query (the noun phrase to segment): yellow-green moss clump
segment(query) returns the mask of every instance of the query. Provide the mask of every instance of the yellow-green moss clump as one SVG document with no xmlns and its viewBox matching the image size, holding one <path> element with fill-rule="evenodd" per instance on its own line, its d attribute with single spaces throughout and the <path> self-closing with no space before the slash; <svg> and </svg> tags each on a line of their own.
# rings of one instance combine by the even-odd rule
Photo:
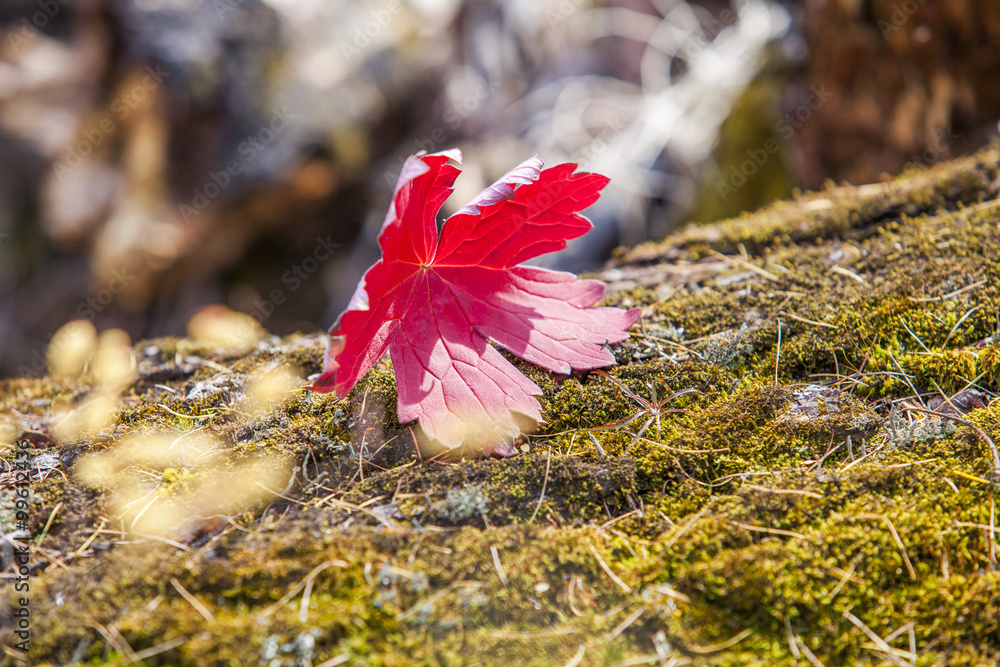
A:
<svg viewBox="0 0 1000 667">
<path fill-rule="evenodd" d="M 254 377 L 284 369 L 317 372 L 324 343 L 313 337 L 265 340 L 250 354 L 230 356 L 174 339 L 138 343 L 138 374 L 110 425 L 61 437 L 55 415 L 67 406 L 82 410 L 94 389 L 84 381 L 16 379 L 0 383 L 3 431 L 28 439 L 36 462 L 31 495 L 31 651 L 22 664 L 155 665 L 718 665 L 985 665 L 1000 662 L 1000 609 L 993 442 L 1000 437 L 1000 415 L 990 401 L 1000 387 L 1000 269 L 995 248 L 1000 247 L 1000 148 L 875 186 L 834 188 L 776 204 L 753 215 L 687 230 L 658 243 L 622 251 L 601 277 L 611 284 L 606 302 L 645 309 L 632 339 L 614 348 L 618 367 L 558 377 L 517 361 L 541 388 L 545 423 L 507 460 L 421 460 L 415 452 L 420 429 L 395 421 L 395 383 L 385 361 L 344 400 L 297 390 L 265 410 L 246 408 Z M 124 455 L 119 448 L 138 433 L 177 445 L 157 458 Z M 9 531 L 11 480 L 0 476 L 0 518 Z M 168 518 L 137 531 L 157 511 Z M 283 477 L 267 477 L 267 466 L 282 467 Z"/>
</svg>

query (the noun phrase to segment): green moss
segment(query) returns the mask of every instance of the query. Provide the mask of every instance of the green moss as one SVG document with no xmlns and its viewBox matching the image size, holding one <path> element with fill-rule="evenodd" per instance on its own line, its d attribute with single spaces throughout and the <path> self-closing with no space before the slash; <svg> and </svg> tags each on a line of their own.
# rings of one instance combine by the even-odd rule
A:
<svg viewBox="0 0 1000 667">
<path fill-rule="evenodd" d="M 419 461 L 414 447 L 420 431 L 395 419 L 396 389 L 388 361 L 380 364 L 344 399 L 301 391 L 252 416 L 242 406 L 248 378 L 283 365 L 318 372 L 323 346 L 308 336 L 269 341 L 244 356 L 222 357 L 177 338 L 143 342 L 139 373 L 106 437 L 59 443 L 50 430 L 57 404 L 82 400 L 92 388 L 61 379 L 8 380 L 0 384 L 0 408 L 11 415 L 18 434 L 31 432 L 34 457 L 50 451 L 59 465 L 33 478 L 33 535 L 53 516 L 49 533 L 32 555 L 32 662 L 125 665 L 139 652 L 147 665 L 306 665 L 332 660 L 361 665 L 567 664 L 596 665 L 677 659 L 696 665 L 794 665 L 807 649 L 825 664 L 884 664 L 886 657 L 868 631 L 901 652 L 917 646 L 916 664 L 990 665 L 1000 660 L 995 544 L 990 539 L 997 493 L 987 441 L 966 424 L 908 410 L 935 394 L 975 386 L 989 397 L 1000 391 L 998 226 L 996 191 L 1000 148 L 876 186 L 825 189 L 739 218 L 691 229 L 618 255 L 605 302 L 645 310 L 637 336 L 613 348 L 619 366 L 563 377 L 514 361 L 542 390 L 543 424 L 508 459 Z M 193 508 L 170 542 L 128 533 L 112 503 L 114 485 L 92 491 L 73 467 L 86 453 L 111 452 L 128 432 L 188 434 L 191 430 L 214 438 L 214 463 L 129 464 L 127 472 L 142 488 L 176 502 L 206 486 L 220 493 L 260 480 L 239 477 L 256 460 L 290 461 L 294 477 L 265 507 L 248 502 L 224 516 L 202 516 Z M 960 416 L 994 441 L 1000 438 L 1000 415 L 989 405 Z"/>
</svg>

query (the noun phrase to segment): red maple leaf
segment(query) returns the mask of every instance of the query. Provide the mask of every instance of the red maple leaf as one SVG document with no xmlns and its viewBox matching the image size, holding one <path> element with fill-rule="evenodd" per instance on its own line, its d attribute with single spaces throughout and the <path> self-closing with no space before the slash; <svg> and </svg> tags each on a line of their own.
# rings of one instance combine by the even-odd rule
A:
<svg viewBox="0 0 1000 667">
<path fill-rule="evenodd" d="M 474 430 L 487 433 L 485 447 L 501 452 L 520 432 L 514 411 L 540 422 L 539 388 L 512 365 L 489 342 L 494 343 L 532 363 L 560 373 L 614 364 L 613 355 L 602 345 L 623 340 L 640 311 L 593 306 L 604 294 L 603 282 L 577 279 L 573 274 L 519 264 L 529 259 L 565 248 L 567 241 L 585 234 L 593 225 L 577 213 L 595 202 L 609 179 L 599 174 L 575 173 L 576 164 L 563 164 L 544 170 L 538 157 L 525 161 L 444 222 L 439 237 L 436 216 L 460 170 L 448 162 L 462 160 L 459 150 L 428 154 L 421 152 L 405 161 L 379 239 L 383 258 L 367 271 L 348 307 L 331 328 L 323 372 L 310 389 L 345 396 L 355 384 L 388 350 L 397 377 L 399 422 L 418 420 L 426 435 L 448 448 L 459 447 Z"/>
</svg>

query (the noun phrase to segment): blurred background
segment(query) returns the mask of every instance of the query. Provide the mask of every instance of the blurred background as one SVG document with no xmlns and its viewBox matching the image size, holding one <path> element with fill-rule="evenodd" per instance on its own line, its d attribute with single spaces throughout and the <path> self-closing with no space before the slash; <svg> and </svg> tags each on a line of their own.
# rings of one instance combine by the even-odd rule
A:
<svg viewBox="0 0 1000 667">
<path fill-rule="evenodd" d="M 379 256 L 375 240 L 402 162 L 415 151 L 460 147 L 466 156 L 451 211 L 523 159 L 536 154 L 550 164 L 571 160 L 613 178 L 604 198 L 588 213 L 597 229 L 546 265 L 577 271 L 600 267 L 614 247 L 662 236 L 679 225 L 738 214 L 828 180 L 858 184 L 879 181 L 911 164 L 928 164 L 972 151 L 997 136 L 1000 113 L 1000 4 L 993 0 L 4 0 L 0 5 L 0 376 L 42 374 L 48 339 L 66 321 L 83 318 L 99 328 L 123 327 L 134 339 L 183 333 L 192 314 L 212 303 L 250 314 L 274 334 L 326 329 L 347 302 L 361 273 Z"/>
</svg>

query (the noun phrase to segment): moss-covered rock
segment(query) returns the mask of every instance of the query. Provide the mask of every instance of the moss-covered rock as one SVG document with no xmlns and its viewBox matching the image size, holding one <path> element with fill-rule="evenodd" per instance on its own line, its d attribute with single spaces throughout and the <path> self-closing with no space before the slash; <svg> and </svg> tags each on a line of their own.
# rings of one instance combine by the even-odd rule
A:
<svg viewBox="0 0 1000 667">
<path fill-rule="evenodd" d="M 734 220 L 689 229 L 660 242 L 622 251 L 602 276 L 610 285 L 606 302 L 644 310 L 633 337 L 615 348 L 618 367 L 561 378 L 516 361 L 542 389 L 544 423 L 506 460 L 421 460 L 419 428 L 395 420 L 395 384 L 385 361 L 344 400 L 296 390 L 264 410 L 247 407 L 256 378 L 285 369 L 319 370 L 323 341 L 308 336 L 266 340 L 248 354 L 230 355 L 172 338 L 137 344 L 137 378 L 121 399 L 112 424 L 60 437 L 59 410 L 83 410 L 98 390 L 89 379 L 17 379 L 0 382 L 4 437 L 26 443 L 33 461 L 27 533 L 17 531 L 13 470 L 0 476 L 0 516 L 5 532 L 30 543 L 31 656 L 7 652 L 9 664 L 249 665 L 682 664 L 709 665 L 855 664 L 980 665 L 1000 661 L 995 448 L 1000 422 L 990 398 L 1000 389 L 1000 267 L 993 249 L 1000 246 L 1000 147 L 873 187 L 830 187 Z M 974 388 L 976 401 L 949 398 Z"/>
</svg>

